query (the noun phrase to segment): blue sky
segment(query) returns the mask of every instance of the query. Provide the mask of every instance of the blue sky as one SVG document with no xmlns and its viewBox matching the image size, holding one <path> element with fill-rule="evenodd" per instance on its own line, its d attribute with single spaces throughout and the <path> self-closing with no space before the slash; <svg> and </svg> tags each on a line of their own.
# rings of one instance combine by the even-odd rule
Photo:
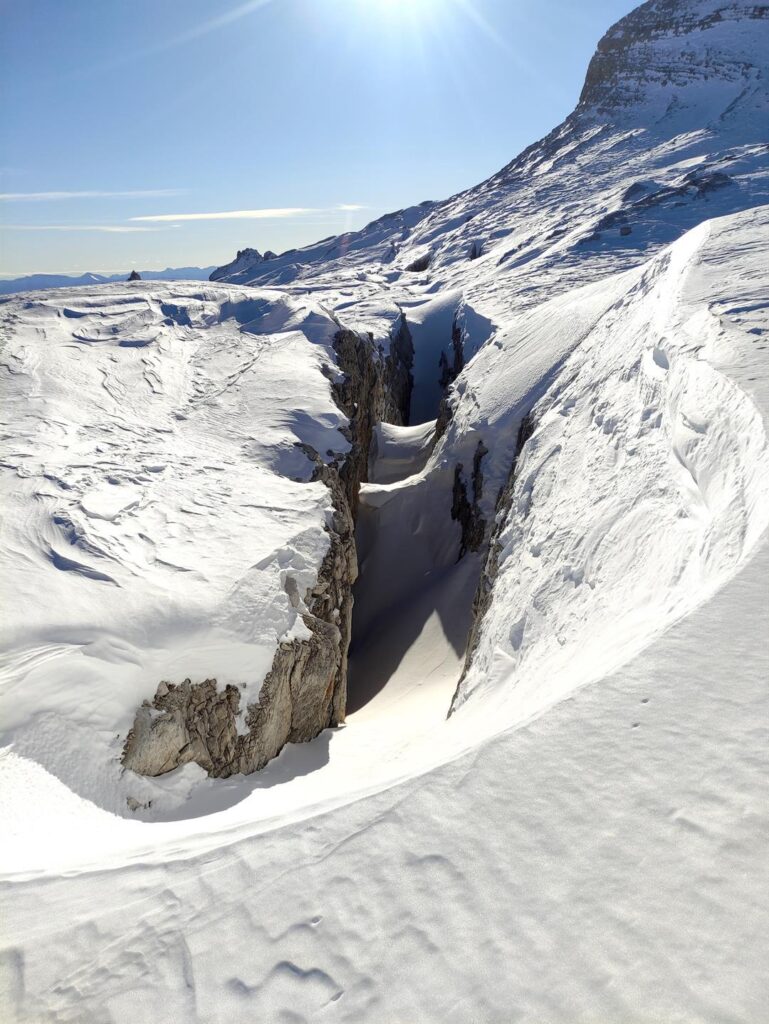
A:
<svg viewBox="0 0 769 1024">
<path fill-rule="evenodd" d="M 442 198 L 485 179 L 562 119 L 574 107 L 594 45 L 608 26 L 636 5 L 623 0 L 311 0 L 0 0 L 0 273 L 110 271 L 227 263 L 245 245 L 278 251 L 361 225 L 382 213 L 424 200 Z"/>
</svg>

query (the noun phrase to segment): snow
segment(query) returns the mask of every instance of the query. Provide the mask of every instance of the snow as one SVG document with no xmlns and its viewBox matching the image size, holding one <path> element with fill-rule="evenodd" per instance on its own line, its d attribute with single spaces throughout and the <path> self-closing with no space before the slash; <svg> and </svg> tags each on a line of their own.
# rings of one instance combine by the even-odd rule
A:
<svg viewBox="0 0 769 1024">
<path fill-rule="evenodd" d="M 457 701 L 513 690 L 517 715 L 524 719 L 583 683 L 604 676 L 716 588 L 742 563 L 769 522 L 769 449 L 762 416 L 751 399 L 727 374 L 745 346 L 744 329 L 721 310 L 725 306 L 760 307 L 767 280 L 754 272 L 769 233 L 769 209 L 725 222 L 705 222 L 650 262 L 633 283 L 621 277 L 619 290 L 603 285 L 609 308 L 561 367 L 533 413 L 535 429 L 518 462 L 513 504 L 499 535 L 500 570 L 482 640 Z M 736 234 L 740 245 L 727 270 L 700 278 L 713 246 L 727 247 Z M 467 379 L 475 385 L 474 363 Z"/>
<path fill-rule="evenodd" d="M 220 834 L 218 847 L 192 857 L 189 844 L 119 872 L 103 869 L 6 887 L 8 945 L 2 958 L 7 1007 L 21 1019 L 206 1021 L 259 1020 L 545 1020 L 568 1023 L 595 1020 L 761 1020 L 768 995 L 764 968 L 769 908 L 765 886 L 751 884 L 764 876 L 767 837 L 767 687 L 769 651 L 755 640 L 769 632 L 765 587 L 769 550 L 766 544 L 733 581 L 623 669 L 522 728 L 502 735 L 452 763 L 346 807 L 234 843 Z"/>
<path fill-rule="evenodd" d="M 346 421 L 333 401 L 322 368 L 331 362 L 335 322 L 316 307 L 271 294 L 229 288 L 140 284 L 130 286 L 101 285 L 97 291 L 53 292 L 6 304 L 1 313 L 13 332 L 4 355 L 12 376 L 5 406 L 7 427 L 4 471 L 3 574 L 14 601 L 4 617 L 2 732 L 17 754 L 30 755 L 79 794 L 116 813 L 125 813 L 128 795 L 162 808 L 169 796 L 148 781 L 121 777 L 118 757 L 137 706 L 153 695 L 160 679 L 211 678 L 240 687 L 246 701 L 256 697 L 278 640 L 306 630 L 285 590 L 290 576 L 304 595 L 329 545 L 325 526 L 332 507 L 326 486 L 309 480 L 314 466 L 297 444 L 308 444 L 320 452 L 344 453 L 350 446 L 338 430 Z"/>
<path fill-rule="evenodd" d="M 15 746 L 2 759 L 8 840 L 2 850 L 13 942 L 5 958 L 9 994 L 30 1018 L 134 1020 L 137 1013 L 172 1020 L 309 1019 L 350 1020 L 413 1017 L 422 1020 L 496 1019 L 514 1006 L 520 1016 L 570 1020 L 599 1015 L 632 1019 L 727 1019 L 730 1012 L 752 1020 L 766 995 L 758 981 L 767 907 L 752 881 L 763 867 L 759 838 L 767 833 L 765 714 L 767 651 L 759 644 L 768 546 L 744 564 L 761 525 L 760 510 L 746 509 L 742 550 L 710 543 L 718 584 L 689 589 L 703 605 L 668 631 L 656 617 L 654 642 L 618 668 L 542 717 L 532 716 L 553 693 L 531 693 L 492 673 L 485 684 L 517 700 L 469 698 L 447 723 L 443 719 L 462 664 L 451 644 L 451 613 L 462 612 L 462 590 L 475 581 L 470 558 L 456 564 L 457 524 L 426 521 L 429 560 L 415 530 L 398 533 L 392 524 L 426 509 L 417 497 L 441 459 L 439 448 L 423 466 L 424 428 L 384 428 L 386 462 L 401 464 L 401 477 L 365 486 L 362 502 L 380 521 L 368 549 L 362 516 L 362 562 L 372 593 L 359 593 L 361 633 L 375 637 L 377 615 L 386 621 L 381 646 L 368 641 L 350 679 L 365 692 L 345 727 L 301 748 L 289 748 L 262 773 L 222 784 L 189 767 L 165 779 L 171 791 L 191 793 L 182 817 L 162 823 L 121 820 L 76 795 Z M 679 359 L 722 377 L 718 408 L 699 415 L 725 444 L 730 421 L 744 428 L 733 454 L 744 463 L 755 447 L 744 495 L 767 482 L 761 437 L 769 403 L 763 348 L 768 331 L 762 251 L 768 217 L 746 214 L 708 225 L 631 278 L 625 273 L 607 285 L 609 296 L 624 295 L 624 332 L 611 331 L 574 351 L 572 360 L 590 360 L 602 342 L 608 380 L 631 364 L 638 372 L 615 397 L 630 417 L 650 394 L 644 374 L 661 325 L 668 331 L 668 379 Z M 626 590 L 645 579 L 647 563 L 618 544 L 606 548 L 605 568 L 632 574 Z M 596 429 L 577 409 L 594 388 L 592 376 L 565 360 L 562 370 L 573 390 L 584 389 L 571 414 L 574 432 Z M 404 596 L 390 567 L 396 557 L 406 569 L 409 615 L 387 614 Z M 386 687 L 377 690 L 371 666 L 401 650 Z M 672 473 L 658 502 L 677 510 L 686 497 Z M 493 606 L 479 652 L 492 648 L 500 618 Z M 572 693 L 581 676 L 569 669 L 552 675 Z M 646 279 L 668 294 L 668 303 L 637 285 Z M 570 397 L 557 379 L 543 401 Z M 694 517 L 687 527 L 701 541 L 708 524 Z M 574 307 L 595 302 L 591 289 L 573 295 Z M 575 585 L 571 580 L 559 606 L 566 615 Z M 42 841 L 42 827 L 58 836 L 54 849 Z M 729 538 L 716 502 L 719 541 Z M 671 321 L 697 330 L 674 337 Z M 100 935 L 97 960 L 88 953 L 93 934 Z M 705 332 L 702 311 L 717 310 Z M 426 491 L 439 505 L 440 485 Z M 417 637 L 398 635 L 411 622 Z"/>
<path fill-rule="evenodd" d="M 769 164 L 763 132 L 767 19 L 743 23 L 749 7 L 725 2 L 722 20 L 692 29 L 686 18 L 713 13 L 713 0 L 677 4 L 682 27 L 634 45 L 621 80 L 489 181 L 457 197 L 383 218 L 359 233 L 266 260 L 247 249 L 223 274 L 231 283 L 110 285 L 25 296 L 0 306 L 8 381 L 2 569 L 11 594 L 1 685 L 0 811 L 5 825 L 0 884 L 6 907 L 0 985 L 12 1020 L 73 1022 L 406 1021 L 762 1021 L 768 1001 L 769 887 L 763 884 L 769 825 L 769 604 L 768 298 Z M 303 593 L 325 552 L 329 497 L 297 441 L 327 456 L 347 450 L 327 376 L 336 317 L 380 342 L 403 314 L 417 346 L 412 426 L 378 425 L 369 482 L 361 488 L 348 721 L 305 745 L 291 746 L 255 776 L 212 781 L 194 764 L 154 780 L 120 773 L 117 756 L 136 707 L 162 679 L 214 677 L 256 693 L 278 639 L 301 627 L 284 589 L 290 575 Z M 480 510 L 491 528 L 526 414 L 535 427 L 517 459 L 510 511 L 498 513 L 498 574 L 467 670 L 465 644 L 485 550 L 458 559 L 461 527 L 450 516 L 454 472 L 485 442 Z M 451 356 L 452 326 L 463 334 L 466 366 L 451 388 L 451 422 L 435 442 L 440 353 Z M 405 269 L 429 250 L 427 271 Z"/>
</svg>

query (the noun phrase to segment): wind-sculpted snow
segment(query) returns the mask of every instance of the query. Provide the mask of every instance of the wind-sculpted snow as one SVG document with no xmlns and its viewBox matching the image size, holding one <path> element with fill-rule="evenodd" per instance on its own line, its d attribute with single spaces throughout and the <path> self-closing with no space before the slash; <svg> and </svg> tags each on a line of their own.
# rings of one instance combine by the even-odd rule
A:
<svg viewBox="0 0 769 1024">
<path fill-rule="evenodd" d="M 162 680 L 213 679 L 241 690 L 241 710 L 256 697 L 279 640 L 305 636 L 303 599 L 329 546 L 330 492 L 321 481 L 311 482 L 314 465 L 300 445 L 341 457 L 350 447 L 340 430 L 348 422 L 333 401 L 324 367 L 334 366 L 333 337 L 339 326 L 318 308 L 273 294 L 230 288 L 138 284 L 54 293 L 7 302 L 0 309 L 4 334 L 5 418 L 3 577 L 14 599 L 5 616 L 3 730 L 17 752 L 31 755 L 79 793 L 114 811 L 125 811 L 125 799 L 163 801 L 146 780 L 119 778 L 118 756 L 135 711 Z"/>
<path fill-rule="evenodd" d="M 516 718 L 527 718 L 588 680 L 601 678 L 711 593 L 745 559 L 769 521 L 769 450 L 763 418 L 749 397 L 718 366 L 734 351 L 734 335 L 742 330 L 724 310 L 737 305 L 760 314 L 761 327 L 752 326 L 757 345 L 766 329 L 766 277 L 758 268 L 769 233 L 769 209 L 695 229 L 640 271 L 604 284 L 605 311 L 549 383 L 546 393 L 529 412 L 529 436 L 516 462 L 509 509 L 501 514 L 493 544 L 496 567 L 490 605 L 454 708 L 470 699 L 506 703 Z M 502 355 L 486 370 L 480 361 L 467 373 L 468 387 L 481 392 L 489 375 L 504 376 Z M 741 243 L 720 275 L 709 272 L 708 264 L 736 236 Z M 523 348 L 537 336 L 538 316 L 519 324 Z M 581 300 L 576 295 L 561 311 L 572 317 Z M 549 319 L 557 337 L 565 334 Z"/>
</svg>

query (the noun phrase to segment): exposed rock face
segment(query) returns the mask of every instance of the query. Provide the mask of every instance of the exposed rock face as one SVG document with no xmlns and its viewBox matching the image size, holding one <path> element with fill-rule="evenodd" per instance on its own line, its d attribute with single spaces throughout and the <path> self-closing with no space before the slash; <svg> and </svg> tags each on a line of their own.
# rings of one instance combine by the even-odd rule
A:
<svg viewBox="0 0 769 1024">
<path fill-rule="evenodd" d="M 464 350 L 464 337 L 465 333 L 458 311 L 454 316 L 452 324 L 451 349 L 452 357 L 450 361 L 443 351 L 440 359 L 441 372 L 440 382 L 444 390 L 458 377 L 465 365 Z"/>
<path fill-rule="evenodd" d="M 349 502 L 354 515 L 357 509 L 359 485 L 368 478 L 368 468 L 376 424 L 383 421 L 402 425 L 408 422 L 412 385 L 413 343 L 405 320 L 402 316 L 392 334 L 389 354 L 377 350 L 371 338 L 341 327 L 335 338 L 334 346 L 339 366 L 345 375 L 343 380 L 332 385 L 337 404 L 350 419 L 349 434 L 352 449 L 340 470 L 341 479 L 345 483 Z"/>
<path fill-rule="evenodd" d="M 518 460 L 526 442 L 532 434 L 535 426 L 533 418 L 530 414 L 522 420 L 519 428 L 516 451 L 507 482 L 500 492 L 496 507 L 496 524 L 492 533 L 484 568 L 481 574 L 473 601 L 472 622 L 468 637 L 464 668 L 456 689 L 448 715 L 453 712 L 465 675 L 470 665 L 479 640 L 482 621 L 491 602 L 493 585 L 498 569 L 500 550 L 498 534 L 504 523 L 512 505 Z M 478 472 L 480 472 L 480 462 L 478 462 Z"/>
<path fill-rule="evenodd" d="M 730 30 L 736 23 L 769 18 L 769 5 L 728 0 L 649 0 L 615 24 L 600 41 L 588 69 L 578 108 L 593 107 L 603 111 L 610 111 L 639 102 L 653 87 L 683 87 L 691 83 L 714 78 L 735 82 L 747 77 L 744 56 L 734 44 Z M 704 58 L 681 44 L 681 37 L 696 38 L 697 33 L 706 33 L 707 47 Z"/>
<path fill-rule="evenodd" d="M 135 281 L 141 281 L 141 276 L 136 270 L 132 270 L 127 280 L 130 282 Z"/>
<path fill-rule="evenodd" d="M 369 453 L 376 423 L 382 419 L 402 423 L 408 417 L 413 349 L 404 319 L 392 337 L 390 354 L 383 356 L 370 338 L 340 327 L 333 344 L 344 379 L 331 385 L 338 404 L 349 418 L 348 436 L 352 449 L 341 464 L 326 465 L 315 450 L 305 446 L 305 452 L 317 465 L 312 479 L 320 479 L 331 489 L 334 512 L 329 548 L 318 572 L 316 583 L 303 598 L 307 611 L 302 617 L 311 637 L 280 643 L 256 702 L 247 707 L 239 728 L 241 692 L 232 685 L 220 691 L 214 678 L 202 682 L 160 683 L 153 699 L 139 709 L 123 750 L 123 765 L 140 774 L 155 776 L 194 761 L 215 778 L 256 771 L 278 754 L 286 742 L 307 742 L 344 719 L 347 681 L 347 655 L 351 634 L 352 586 L 358 576 L 354 536 L 354 515 L 361 481 L 367 480 Z"/>
<path fill-rule="evenodd" d="M 463 463 L 458 463 L 455 468 L 451 517 L 460 523 L 462 533 L 458 561 L 469 551 L 477 551 L 482 545 L 485 534 L 486 520 L 482 517 L 479 505 L 482 496 L 483 478 L 481 466 L 483 457 L 489 452 L 480 439 L 474 454 L 471 480 L 472 502 L 468 496 L 468 488 L 465 480 Z"/>
<path fill-rule="evenodd" d="M 456 311 L 452 323 L 451 350 L 451 360 L 442 350 L 439 362 L 441 373 L 439 381 L 444 393 L 439 404 L 436 426 L 435 436 L 436 442 L 445 432 L 453 414 L 449 390 L 451 385 L 460 374 L 465 365 L 465 330 L 462 324 L 459 310 Z"/>
<path fill-rule="evenodd" d="M 386 356 L 384 369 L 386 394 L 389 402 L 382 420 L 408 426 L 413 386 L 413 377 L 412 373 L 414 358 L 413 342 L 405 315 L 401 314 L 398 322 L 391 335 L 390 353 Z"/>
<path fill-rule="evenodd" d="M 431 251 L 419 257 L 406 266 L 406 270 L 410 272 L 424 272 L 429 268 L 431 261 L 432 255 Z"/>
<path fill-rule="evenodd" d="M 442 437 L 451 421 L 453 414 L 451 403 L 448 395 L 444 395 L 440 400 L 437 419 L 436 421 L 435 436 L 436 441 Z"/>
</svg>

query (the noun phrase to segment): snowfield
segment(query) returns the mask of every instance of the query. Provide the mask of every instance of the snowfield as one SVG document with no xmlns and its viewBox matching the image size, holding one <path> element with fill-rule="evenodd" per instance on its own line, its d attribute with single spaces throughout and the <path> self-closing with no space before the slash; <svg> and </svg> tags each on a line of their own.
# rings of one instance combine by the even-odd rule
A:
<svg viewBox="0 0 769 1024">
<path fill-rule="evenodd" d="M 769 1004 L 769 591 L 769 175 L 766 7 L 721 0 L 651 0 L 610 31 L 598 47 L 578 109 L 566 122 L 477 189 L 381 219 L 359 233 L 275 257 L 245 250 L 209 284 L 137 282 L 22 295 L 0 303 L 4 405 L 2 568 L 8 592 L 0 684 L 1 996 L 9 1021 L 177 1024 L 475 1022 L 761 1024 Z M 404 322 L 414 346 L 409 426 L 376 423 L 356 518 L 357 563 L 346 722 L 305 744 L 290 744 L 259 773 L 214 779 L 195 763 L 149 779 L 122 768 L 120 754 L 137 709 L 162 680 L 213 679 L 240 690 L 241 708 L 257 699 L 279 642 L 306 637 L 305 600 L 328 550 L 333 504 L 310 453 L 331 465 L 351 456 L 350 429 L 331 387 L 342 379 L 334 336 L 345 327 L 370 337 L 382 357 Z"/>
<path fill-rule="evenodd" d="M 769 906 L 754 880 L 763 877 L 767 821 L 766 652 L 765 635 L 769 464 L 764 424 L 769 410 L 767 276 L 762 256 L 769 233 L 769 210 L 708 222 L 632 275 L 620 274 L 603 289 L 616 331 L 601 316 L 534 408 L 537 424 L 518 467 L 514 506 L 529 502 L 533 513 L 500 523 L 500 573 L 475 659 L 459 690 L 462 707 L 443 721 L 461 666 L 451 644 L 450 605 L 474 580 L 471 560 L 431 570 L 441 594 L 387 686 L 351 715 L 345 728 L 304 747 L 289 748 L 267 769 L 247 779 L 205 780 L 193 765 L 156 780 L 122 779 L 120 792 L 166 792 L 169 807 L 195 789 L 180 820 L 163 823 L 122 820 L 77 795 L 75 760 L 45 765 L 44 751 L 62 757 L 44 711 L 35 758 L 16 742 L 2 760 L 6 844 L 2 852 L 14 943 L 5 956 L 7 990 L 20 1020 L 153 1019 L 217 1021 L 248 1019 L 494 1020 L 514 1006 L 522 1019 L 587 1020 L 596 1012 L 622 1019 L 758 1020 L 767 992 L 760 983 Z M 380 514 L 395 502 L 399 520 L 441 456 L 437 449 L 422 468 L 425 428 L 390 428 L 381 442 L 386 477 L 416 467 L 416 474 L 364 487 L 363 503 Z M 30 734 L 57 676 L 34 662 L 15 700 L 28 713 Z M 399 536 L 384 521 L 377 558 L 391 569 Z M 596 300 L 592 288 L 571 295 L 574 319 L 584 323 Z M 540 719 L 539 711 L 600 674 L 602 682 Z M 607 511 L 585 532 L 586 498 L 601 491 Z M 539 604 L 554 620 L 517 623 L 514 608 Z M 90 757 L 100 756 L 98 729 L 89 741 L 84 724 L 76 734 Z M 65 667 L 76 654 L 56 649 L 48 659 Z M 121 666 L 117 639 L 98 647 Z M 440 979 L 425 985 L 424 962 L 436 964 Z M 68 706 L 58 704 L 59 735 L 66 733 Z M 538 556 L 532 551 L 542 530 L 552 533 Z M 377 591 L 372 610 L 398 599 Z M 461 953 L 469 941 L 479 954 L 471 963 Z M 658 936 L 642 953 L 635 936 Z M 570 450 L 594 456 L 573 467 Z M 114 508 L 101 498 L 99 524 Z M 546 602 L 532 587 L 532 578 L 548 590 Z M 716 984 L 713 963 L 729 971 Z M 322 500 L 304 512 L 322 517 Z M 568 496 L 558 501 L 557 471 Z"/>
<path fill-rule="evenodd" d="M 52 292 L 5 306 L 2 326 L 13 334 L 4 351 L 12 382 L 6 405 L 5 516 L 2 571 L 15 599 L 4 620 L 2 717 L 5 734 L 17 754 L 30 755 L 72 790 L 114 813 L 125 813 L 128 797 L 163 811 L 165 794 L 137 776 L 126 780 L 118 759 L 137 706 L 153 695 L 159 679 L 209 678 L 241 688 L 245 700 L 260 686 L 280 639 L 307 632 L 299 614 L 329 542 L 324 527 L 332 509 L 328 488 L 311 480 L 314 465 L 299 445 L 342 454 L 350 447 L 338 428 L 347 422 L 332 399 L 322 368 L 333 364 L 334 320 L 313 305 L 290 301 L 277 294 L 223 287 L 134 283 L 102 286 L 98 291 Z M 295 605 L 286 593 L 288 579 L 294 580 Z"/>
</svg>

